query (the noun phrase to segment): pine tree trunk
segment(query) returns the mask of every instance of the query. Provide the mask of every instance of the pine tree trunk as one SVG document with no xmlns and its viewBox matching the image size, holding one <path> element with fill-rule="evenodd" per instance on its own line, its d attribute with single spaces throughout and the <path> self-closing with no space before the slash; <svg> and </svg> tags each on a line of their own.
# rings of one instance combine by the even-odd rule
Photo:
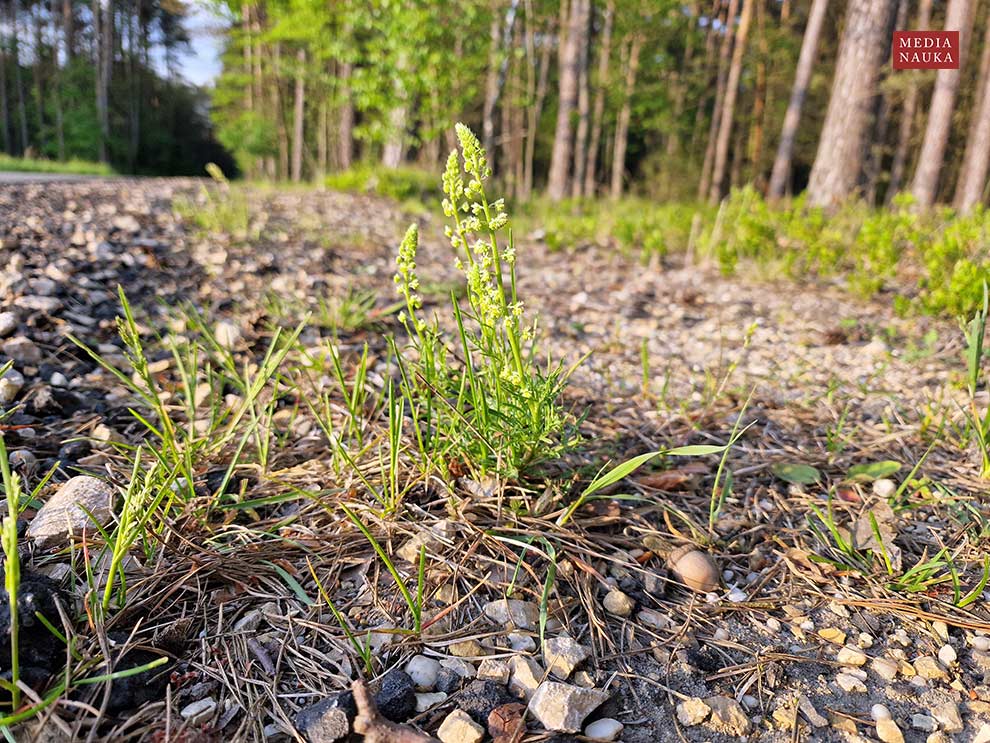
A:
<svg viewBox="0 0 990 743">
<path fill-rule="evenodd" d="M 916 76 L 910 83 L 907 89 L 900 119 L 897 143 L 891 167 L 890 178 L 885 201 L 889 204 L 902 187 L 909 157 L 911 139 L 918 107 L 920 93 Z M 921 0 L 919 8 L 918 21 L 915 30 L 928 30 L 931 14 L 933 0 Z"/>
<path fill-rule="evenodd" d="M 805 100 L 813 71 L 818 43 L 828 6 L 828 0 L 813 0 L 800 51 L 793 88 L 785 115 L 781 134 L 768 188 L 768 198 L 774 200 L 782 198 L 786 191 L 791 169 L 794 148 L 803 105 Z"/>
<path fill-rule="evenodd" d="M 62 7 L 61 9 L 62 17 L 61 21 L 65 44 L 67 61 L 71 62 L 76 57 L 75 26 L 75 19 L 73 9 L 73 0 L 62 0 Z M 57 11 L 53 7 L 53 14 Z"/>
<path fill-rule="evenodd" d="M 18 35 L 19 31 L 18 26 L 17 7 L 18 3 L 11 1 L 9 5 L 12 34 L 12 58 L 14 73 L 15 90 L 17 99 L 18 119 L 20 134 L 20 150 L 22 154 L 31 146 L 29 134 L 19 53 Z"/>
<path fill-rule="evenodd" d="M 50 11 L 52 23 L 52 81 L 53 103 L 55 115 L 56 137 L 57 156 L 60 161 L 65 161 L 64 114 L 62 100 L 62 91 L 61 70 L 59 56 L 59 43 L 62 36 L 60 26 L 63 21 L 55 0 L 51 0 Z"/>
<path fill-rule="evenodd" d="M 711 188 L 713 166 L 715 158 L 722 114 L 724 106 L 724 98 L 727 84 L 729 61 L 734 33 L 735 18 L 738 10 L 738 0 L 730 0 L 726 17 L 724 36 L 720 45 L 717 74 L 715 100 L 712 112 L 698 193 L 699 199 L 707 198 Z"/>
<path fill-rule="evenodd" d="M 7 40 L 4 36 L 0 36 L 0 124 L 2 124 L 2 140 L 5 153 L 13 155 L 11 139 L 11 127 L 8 97 L 7 90 Z"/>
<path fill-rule="evenodd" d="M 990 95 L 990 23 L 988 21 L 984 37 L 982 54 L 970 125 L 966 142 L 966 148 L 957 182 L 954 204 L 959 210 L 968 211 L 982 199 L 983 183 L 986 179 L 987 158 L 990 153 L 990 106 L 988 99 Z"/>
<path fill-rule="evenodd" d="M 353 156 L 353 135 L 355 116 L 350 87 L 350 80 L 352 72 L 352 65 L 349 61 L 340 65 L 341 103 L 339 112 L 338 133 L 338 148 L 339 168 L 346 170 L 352 166 Z"/>
<path fill-rule="evenodd" d="M 635 34 L 630 41 L 628 60 L 624 85 L 623 100 L 616 125 L 613 154 L 610 195 L 612 200 L 616 200 L 622 195 L 624 183 L 625 165 L 625 158 L 628 141 L 628 133 L 631 116 L 631 103 L 634 90 L 643 40 L 642 36 Z"/>
<path fill-rule="evenodd" d="M 500 27 L 501 21 L 499 3 L 495 2 L 493 7 L 489 33 L 489 51 L 485 82 L 485 94 L 482 113 L 482 144 L 492 161 L 496 158 L 493 150 L 495 134 L 495 125 L 494 118 L 498 88 L 498 69 L 500 62 L 500 44 L 501 40 Z"/>
<path fill-rule="evenodd" d="M 597 164 L 602 132 L 605 103 L 605 96 L 608 85 L 609 66 L 611 51 L 611 39 L 615 13 L 615 0 L 609 0 L 604 11 L 604 22 L 599 53 L 595 97 L 592 116 L 592 120 L 583 188 L 583 195 L 587 198 L 592 198 L 595 194 Z"/>
<path fill-rule="evenodd" d="M 305 87 L 305 79 L 306 51 L 302 48 L 297 51 L 297 68 L 295 78 L 293 127 L 291 178 L 293 182 L 301 182 L 302 176 L 304 137 Z"/>
<path fill-rule="evenodd" d="M 976 126 L 971 129 L 967 143 L 958 182 L 955 204 L 957 208 L 963 212 L 969 212 L 982 201 L 984 191 L 990 166 L 990 70 L 984 70 L 979 86 L 979 108 L 974 111 Z"/>
<path fill-rule="evenodd" d="M 591 0 L 570 0 L 570 9 L 565 37 L 560 47 L 559 62 L 560 73 L 557 117 L 548 180 L 548 196 L 551 201 L 558 202 L 568 194 L 568 179 L 572 156 L 572 125 L 571 118 L 577 103 L 580 66 L 580 52 L 587 30 L 582 28 L 581 21 L 584 16 L 583 5 Z M 561 0 L 562 6 L 568 0 Z"/>
<path fill-rule="evenodd" d="M 684 112 L 685 102 L 692 66 L 694 51 L 693 46 L 694 34 L 690 33 L 688 37 L 674 87 L 673 104 L 673 124 L 667 138 L 665 150 L 667 165 L 663 172 L 663 178 L 668 191 L 672 175 L 671 164 L 678 154 L 680 149 L 680 134 L 681 118 Z M 691 20 L 692 26 L 696 23 L 697 13 L 696 3 L 692 1 L 688 7 L 688 16 Z"/>
<path fill-rule="evenodd" d="M 717 203 L 721 198 L 728 160 L 730 140 L 738 91 L 742 68 L 742 61 L 752 17 L 754 0 L 744 0 L 739 27 L 736 34 L 731 65 L 727 82 L 717 138 L 709 197 L 710 202 Z"/>
<path fill-rule="evenodd" d="M 871 121 L 880 69 L 888 58 L 891 35 L 896 6 L 888 0 L 850 0 L 839 52 L 829 104 L 808 186 L 808 202 L 810 206 L 833 207 L 853 194 L 859 186 L 862 162 L 871 128 Z"/>
<path fill-rule="evenodd" d="M 538 63 L 535 59 L 535 32 L 533 28 L 531 3 L 527 3 L 527 45 L 531 71 L 527 90 L 532 90 L 531 101 L 527 111 L 526 136 L 523 170 L 523 180 L 520 198 L 529 198 L 533 190 L 535 148 L 541 114 L 549 83 L 550 58 L 552 46 L 549 40 L 553 32 L 553 27 L 547 29 Z M 533 67 L 538 64 L 538 73 Z"/>
<path fill-rule="evenodd" d="M 769 51 L 766 30 L 766 9 L 765 0 L 757 0 L 755 9 L 757 20 L 759 56 L 756 67 L 756 81 L 748 144 L 748 151 L 750 166 L 750 178 L 758 190 L 763 190 L 765 184 L 762 166 L 764 143 L 764 129 L 769 92 L 768 87 L 767 61 L 769 57 Z"/>
<path fill-rule="evenodd" d="M 935 89 L 930 104 L 928 121 L 911 189 L 918 206 L 926 209 L 934 205 L 939 185 L 939 174 L 944 165 L 944 156 L 948 142 L 960 79 L 960 69 L 940 69 L 936 75 Z M 964 44 L 969 32 L 967 22 L 971 18 L 969 0 L 949 0 L 946 15 L 945 30 L 960 30 L 960 46 Z M 962 49 L 959 53 L 964 56 Z"/>
<path fill-rule="evenodd" d="M 573 174 L 571 184 L 571 197 L 576 199 L 581 197 L 584 182 L 584 176 L 587 159 L 587 149 L 589 130 L 590 102 L 589 79 L 589 58 L 588 49 L 589 45 L 587 42 L 581 45 L 579 56 L 578 100 L 577 104 L 578 118 L 574 147 Z M 583 35 L 586 41 L 590 33 L 591 9 L 591 0 L 585 0 L 582 4 L 582 20 Z"/>
<path fill-rule="evenodd" d="M 272 83 L 273 109 L 276 120 L 276 125 L 278 149 L 278 165 L 275 178 L 280 179 L 287 178 L 289 174 L 289 141 L 282 98 L 281 71 L 281 42 L 275 42 L 272 51 L 272 69 L 271 73 Z"/>
</svg>

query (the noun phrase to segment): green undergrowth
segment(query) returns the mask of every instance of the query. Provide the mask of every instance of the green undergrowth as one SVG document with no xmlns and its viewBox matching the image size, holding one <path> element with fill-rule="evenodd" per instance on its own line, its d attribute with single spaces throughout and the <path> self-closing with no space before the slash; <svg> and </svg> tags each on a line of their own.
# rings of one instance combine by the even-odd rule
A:
<svg viewBox="0 0 990 743">
<path fill-rule="evenodd" d="M 683 254 L 716 261 L 724 273 L 754 272 L 762 276 L 783 277 L 801 281 L 813 278 L 839 279 L 851 292 L 867 298 L 881 292 L 892 292 L 899 312 L 915 311 L 952 317 L 972 313 L 982 298 L 982 283 L 990 273 L 990 211 L 981 208 L 965 216 L 946 208 L 923 213 L 915 209 L 909 196 L 900 195 L 888 209 L 874 209 L 853 201 L 831 214 L 807 207 L 802 198 L 772 206 L 750 187 L 735 191 L 719 208 L 691 203 L 653 203 L 632 198 L 618 203 L 588 202 L 553 205 L 538 202 L 528 207 L 525 225 L 528 234 L 541 234 L 550 249 L 582 247 L 590 244 L 645 256 Z"/>
<path fill-rule="evenodd" d="M 60 161 L 37 158 L 23 158 L 0 154 L 0 171 L 49 173 L 79 175 L 99 175 L 106 176 L 113 175 L 114 171 L 109 164 L 75 159 Z"/>
<path fill-rule="evenodd" d="M 434 172 L 413 167 L 386 168 L 376 163 L 366 163 L 326 177 L 325 182 L 326 188 L 353 193 L 369 193 L 394 199 L 401 202 L 408 201 L 418 201 L 432 204 L 443 198 L 438 181 Z"/>
</svg>

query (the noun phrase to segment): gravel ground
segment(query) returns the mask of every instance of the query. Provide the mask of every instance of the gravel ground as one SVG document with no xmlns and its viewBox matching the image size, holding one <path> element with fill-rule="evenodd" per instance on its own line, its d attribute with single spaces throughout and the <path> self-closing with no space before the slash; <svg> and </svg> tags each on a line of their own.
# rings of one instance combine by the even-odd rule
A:
<svg viewBox="0 0 990 743">
<path fill-rule="evenodd" d="M 957 446 L 950 426 L 931 444 L 939 423 L 960 421 L 961 337 L 956 323 L 895 315 L 882 295 L 869 301 L 854 298 L 839 285 L 782 283 L 759 277 L 726 278 L 709 266 L 623 256 L 590 249 L 551 253 L 533 236 L 519 239 L 520 291 L 555 357 L 571 362 L 590 352 L 565 397 L 584 418 L 584 463 L 687 443 L 724 443 L 740 411 L 751 426 L 727 460 L 736 482 L 716 523 L 713 547 L 725 585 L 709 597 L 670 586 L 636 525 L 645 517 L 665 539 L 681 536 L 664 508 L 626 513 L 621 501 L 598 501 L 573 539 L 614 553 L 563 549 L 550 635 L 570 634 L 587 652 L 567 687 L 607 689 L 611 698 L 585 721 L 608 717 L 623 722 L 623 741 L 779 740 L 990 741 L 990 623 L 983 596 L 959 609 L 944 581 L 915 594 L 891 588 L 890 575 L 857 573 L 809 559 L 829 552 L 808 530 L 809 504 L 825 507 L 825 484 L 788 484 L 772 474 L 775 462 L 817 466 L 836 499 L 836 521 L 850 532 L 872 511 L 886 548 L 897 551 L 904 570 L 946 546 L 957 561 L 964 592 L 977 583 L 985 543 L 985 501 L 974 452 Z M 380 327 L 399 328 L 386 309 L 394 302 L 393 253 L 408 217 L 394 204 L 369 197 L 302 191 L 248 191 L 253 217 L 248 235 L 202 234 L 173 210 L 173 202 L 203 200 L 201 183 L 181 179 L 17 184 L 0 187 L 0 314 L 0 364 L 10 358 L 21 382 L 0 390 L 11 413 L 0 421 L 14 465 L 31 489 L 58 459 L 55 485 L 82 471 L 121 482 L 128 469 L 112 445 L 141 441 L 145 431 L 128 412 L 133 397 L 70 340 L 72 335 L 123 368 L 126 364 L 115 321 L 120 284 L 149 338 L 176 328 L 175 308 L 189 302 L 215 327 L 228 322 L 244 340 L 243 358 L 259 358 L 270 325 L 318 307 L 318 299 L 363 290 L 373 293 Z M 73 707 L 60 707 L 42 726 L 52 739 L 85 739 L 91 729 L 108 740 L 277 740 L 308 733 L 296 713 L 315 701 L 333 699 L 354 672 L 350 651 L 294 662 L 289 680 L 279 678 L 287 632 L 347 648 L 347 641 L 319 634 L 334 621 L 285 596 L 226 604 L 235 581 L 211 563 L 195 593 L 155 604 L 184 635 L 167 676 L 146 698 L 117 682 L 95 723 Z M 513 686 L 516 658 L 530 655 L 545 666 L 550 658 L 516 646 L 477 612 L 501 595 L 494 566 L 479 593 L 465 604 L 438 592 L 437 607 L 452 606 L 471 620 L 437 622 L 442 635 L 381 650 L 382 669 L 405 667 L 418 652 L 451 661 L 456 641 L 483 639 L 469 656 L 470 671 Z M 653 472 L 631 478 L 628 487 L 706 524 L 716 458 L 695 463 L 667 462 L 674 476 Z M 419 215 L 425 237 L 419 263 L 429 309 L 440 308 L 455 273 L 435 220 Z M 885 483 L 849 482 L 851 465 L 895 459 L 903 468 L 888 477 L 898 486 L 932 446 L 900 506 L 886 507 Z M 24 552 L 27 569 L 69 588 L 70 554 L 36 548 Z M 163 648 L 149 639 L 167 622 L 148 615 L 122 611 L 112 630 L 149 638 L 141 652 Z M 280 461 L 280 471 L 327 484 L 326 466 L 299 446 Z M 338 589 L 361 592 L 369 567 L 341 550 L 326 552 L 345 566 Z M 340 342 L 352 351 L 369 341 L 380 373 L 388 373 L 379 331 L 362 327 Z M 414 719 L 433 734 L 452 709 L 470 707 L 463 691 Z M 398 525 L 399 536 L 450 521 L 442 506 L 415 505 L 424 522 Z M 170 571 L 145 590 L 149 597 L 195 562 L 190 555 L 165 555 Z M 263 650 L 229 641 L 229 627 L 249 617 Z M 457 524 L 441 542 L 451 555 L 466 550 Z M 629 598 L 630 611 L 614 611 L 602 601 L 612 591 Z M 316 345 L 327 333 L 313 325 L 300 336 L 304 346 Z M 72 602 L 82 636 L 100 639 Z M 530 717 L 534 739 L 572 740 L 568 735 L 545 734 Z M 151 358 L 166 373 L 169 355 L 157 347 Z M 566 482 L 566 460 L 554 474 L 554 483 Z M 331 541 L 315 522 L 307 535 Z M 135 554 L 135 576 L 150 568 Z M 418 690 L 439 688 L 435 677 Z"/>
</svg>

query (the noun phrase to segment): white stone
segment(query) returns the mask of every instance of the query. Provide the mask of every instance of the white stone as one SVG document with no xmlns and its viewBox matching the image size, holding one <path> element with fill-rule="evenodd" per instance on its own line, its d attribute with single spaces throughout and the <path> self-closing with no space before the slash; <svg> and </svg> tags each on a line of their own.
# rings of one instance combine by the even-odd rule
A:
<svg viewBox="0 0 990 743">
<path fill-rule="evenodd" d="M 527 656 L 514 656 L 510 661 L 510 669 L 509 690 L 518 697 L 529 701 L 544 679 L 544 671 L 535 660 Z"/>
<path fill-rule="evenodd" d="M 876 726 L 876 735 L 884 743 L 904 743 L 903 735 L 895 721 L 888 718 L 877 721 Z"/>
<path fill-rule="evenodd" d="M 609 694 L 593 689 L 588 689 L 552 681 L 544 681 L 529 701 L 528 709 L 546 730 L 556 732 L 576 733 L 581 730 L 582 723 L 588 715 L 608 699 Z"/>
<path fill-rule="evenodd" d="M 891 712 L 884 704 L 874 704 L 871 708 L 871 716 L 874 721 L 879 721 L 883 719 L 891 719 Z"/>
<path fill-rule="evenodd" d="M 863 666 L 867 661 L 867 656 L 859 648 L 847 645 L 841 648 L 837 654 L 837 660 L 840 664 L 848 666 Z"/>
<path fill-rule="evenodd" d="M 963 731 L 963 724 L 958 706 L 956 703 L 950 700 L 932 709 L 932 715 L 938 722 L 943 730 L 948 733 L 957 733 Z"/>
<path fill-rule="evenodd" d="M 18 316 L 12 312 L 0 312 L 0 337 L 5 337 L 13 333 L 16 329 L 18 325 Z"/>
<path fill-rule="evenodd" d="M 872 485 L 872 490 L 875 495 L 885 500 L 893 497 L 897 490 L 897 486 L 895 482 L 886 478 L 880 478 L 882 479 L 875 480 Z"/>
<path fill-rule="evenodd" d="M 405 667 L 405 671 L 411 678 L 418 691 L 430 691 L 434 689 L 441 666 L 439 660 L 422 655 L 416 655 L 409 660 Z"/>
<path fill-rule="evenodd" d="M 217 706 L 217 701 L 210 696 L 192 703 L 184 707 L 180 711 L 180 715 L 191 725 L 197 725 L 207 720 L 213 713 Z"/>
<path fill-rule="evenodd" d="M 867 687 L 859 678 L 847 673 L 839 673 L 836 677 L 836 684 L 846 692 L 854 693 L 852 692 L 864 693 L 867 691 Z"/>
<path fill-rule="evenodd" d="M 712 710 L 710 725 L 719 731 L 737 737 L 750 733 L 751 723 L 741 704 L 734 699 L 727 697 L 717 696 L 708 698 L 704 701 Z"/>
<path fill-rule="evenodd" d="M 510 665 L 506 660 L 493 658 L 487 658 L 482 660 L 478 667 L 477 674 L 477 679 L 494 681 L 500 684 L 504 685 L 508 683 L 510 675 Z"/>
<path fill-rule="evenodd" d="M 501 625 L 506 625 L 510 624 L 517 628 L 524 629 L 536 629 L 539 624 L 540 611 L 537 604 L 532 602 L 513 599 L 500 599 L 486 604 L 483 609 L 484 614 L 492 621 Z"/>
<path fill-rule="evenodd" d="M 950 644 L 944 644 L 939 650 L 937 655 L 940 662 L 947 667 L 951 667 L 957 661 L 957 655 L 955 650 Z"/>
<path fill-rule="evenodd" d="M 566 635 L 557 637 L 546 640 L 543 654 L 544 664 L 551 674 L 562 680 L 567 680 L 576 667 L 590 656 L 590 651 L 582 645 Z"/>
<path fill-rule="evenodd" d="M 463 710 L 457 709 L 450 713 L 444 720 L 437 732 L 438 737 L 442 743 L 481 743 L 485 735 L 485 729 L 477 723 Z"/>
<path fill-rule="evenodd" d="M 509 633 L 507 638 L 512 649 L 517 652 L 531 652 L 536 650 L 536 644 L 534 638 L 529 635 L 518 633 Z"/>
<path fill-rule="evenodd" d="M 585 737 L 595 740 L 602 741 L 616 741 L 624 729 L 624 725 L 619 721 L 611 718 L 604 718 L 593 722 L 586 726 L 584 733 Z"/>
<path fill-rule="evenodd" d="M 416 709 L 417 713 L 422 713 L 437 705 L 441 704 L 447 699 L 448 695 L 443 692 L 434 692 L 430 693 L 416 693 Z"/>
<path fill-rule="evenodd" d="M 970 643 L 974 649 L 982 651 L 990 651 L 990 637 L 982 636 L 975 636 L 970 639 Z"/>
<path fill-rule="evenodd" d="M 692 726 L 700 724 L 709 716 L 711 709 L 702 699 L 695 697 L 691 697 L 677 704 L 675 709 L 678 720 L 682 725 L 688 726 Z"/>
<path fill-rule="evenodd" d="M 40 547 L 45 548 L 66 542 L 71 536 L 85 531 L 90 534 L 97 534 L 97 525 L 92 522 L 90 513 L 100 526 L 105 526 L 111 520 L 114 491 L 106 482 L 90 476 L 76 476 L 64 483 L 60 488 L 38 511 L 27 528 L 26 535 Z"/>
<path fill-rule="evenodd" d="M 618 589 L 611 589 L 603 600 L 603 607 L 610 613 L 616 616 L 623 617 L 627 617 L 631 615 L 635 607 L 635 603 L 633 599 Z"/>
<path fill-rule="evenodd" d="M 913 714 L 911 720 L 911 725 L 913 729 L 920 730 L 926 732 L 933 732 L 937 727 L 937 723 L 935 719 L 927 715 L 921 714 Z"/>
<path fill-rule="evenodd" d="M 8 405 L 14 401 L 24 385 L 24 378 L 22 374 L 11 367 L 0 379 L 0 405 Z"/>
<path fill-rule="evenodd" d="M 242 337 L 241 331 L 237 325 L 227 320 L 223 320 L 218 323 L 214 331 L 215 339 L 220 346 L 227 350 L 231 350 L 235 349 Z"/>
<path fill-rule="evenodd" d="M 877 657 L 872 660 L 870 664 L 870 668 L 886 681 L 891 681 L 896 677 L 898 670 L 898 663 L 891 659 L 884 657 Z"/>
</svg>

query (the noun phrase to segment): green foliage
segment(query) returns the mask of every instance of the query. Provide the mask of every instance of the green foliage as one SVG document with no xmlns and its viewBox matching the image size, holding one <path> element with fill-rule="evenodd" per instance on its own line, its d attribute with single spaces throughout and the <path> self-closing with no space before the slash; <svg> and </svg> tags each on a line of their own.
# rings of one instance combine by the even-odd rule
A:
<svg viewBox="0 0 990 743">
<path fill-rule="evenodd" d="M 413 167 L 385 168 L 380 165 L 368 163 L 327 176 L 325 183 L 327 187 L 336 190 L 354 193 L 371 193 L 401 201 L 414 200 L 422 202 L 433 202 L 442 198 L 442 192 L 433 173 Z"/>
<path fill-rule="evenodd" d="M 4 154 L 0 154 L 0 171 L 52 173 L 80 175 L 101 175 L 108 176 L 114 173 L 110 165 L 86 160 L 74 159 L 63 161 L 35 158 L 12 157 Z"/>
<path fill-rule="evenodd" d="M 200 190 L 198 200 L 179 196 L 173 202 L 173 207 L 178 214 L 201 229 L 205 233 L 212 235 L 223 234 L 242 240 L 258 236 L 252 233 L 251 213 L 244 190 L 237 186 L 232 186 L 218 165 L 207 162 L 206 169 L 214 183 L 213 187 L 203 186 Z"/>
<path fill-rule="evenodd" d="M 752 186 L 734 191 L 718 209 L 690 202 L 653 204 L 633 198 L 615 204 L 581 203 L 562 205 L 537 204 L 530 208 L 527 225 L 532 233 L 542 229 L 547 245 L 553 249 L 582 247 L 588 245 L 641 253 L 646 256 L 685 252 L 715 260 L 726 274 L 758 267 L 762 275 L 807 280 L 814 277 L 840 280 L 854 293 L 865 296 L 892 290 L 896 307 L 954 316 L 971 313 L 981 302 L 983 281 L 990 273 L 990 256 L 984 247 L 990 243 L 990 211 L 981 208 L 963 216 L 948 210 L 918 213 L 910 196 L 897 196 L 889 209 L 872 209 L 859 202 L 851 202 L 833 214 L 807 207 L 802 198 L 777 206 L 769 205 Z"/>
<path fill-rule="evenodd" d="M 465 275 L 466 307 L 461 307 L 452 295 L 450 319 L 458 330 L 460 364 L 455 366 L 437 318 L 425 320 L 416 263 L 419 230 L 412 224 L 400 246 L 395 281 L 407 308 L 398 317 L 407 329 L 412 349 L 400 351 L 404 391 L 418 424 L 424 457 L 449 463 L 456 460 L 483 473 L 494 471 L 513 477 L 526 467 L 560 452 L 566 418 L 557 400 L 568 375 L 560 365 L 547 362 L 545 368 L 536 342 L 535 319 L 529 322 L 516 288 L 516 252 L 503 200 L 489 201 L 483 185 L 490 175 L 486 154 L 470 129 L 457 124 L 460 153 L 451 151 L 443 178 L 444 193 L 443 210 L 449 221 L 445 231 L 456 254 L 455 265 Z"/>
</svg>

